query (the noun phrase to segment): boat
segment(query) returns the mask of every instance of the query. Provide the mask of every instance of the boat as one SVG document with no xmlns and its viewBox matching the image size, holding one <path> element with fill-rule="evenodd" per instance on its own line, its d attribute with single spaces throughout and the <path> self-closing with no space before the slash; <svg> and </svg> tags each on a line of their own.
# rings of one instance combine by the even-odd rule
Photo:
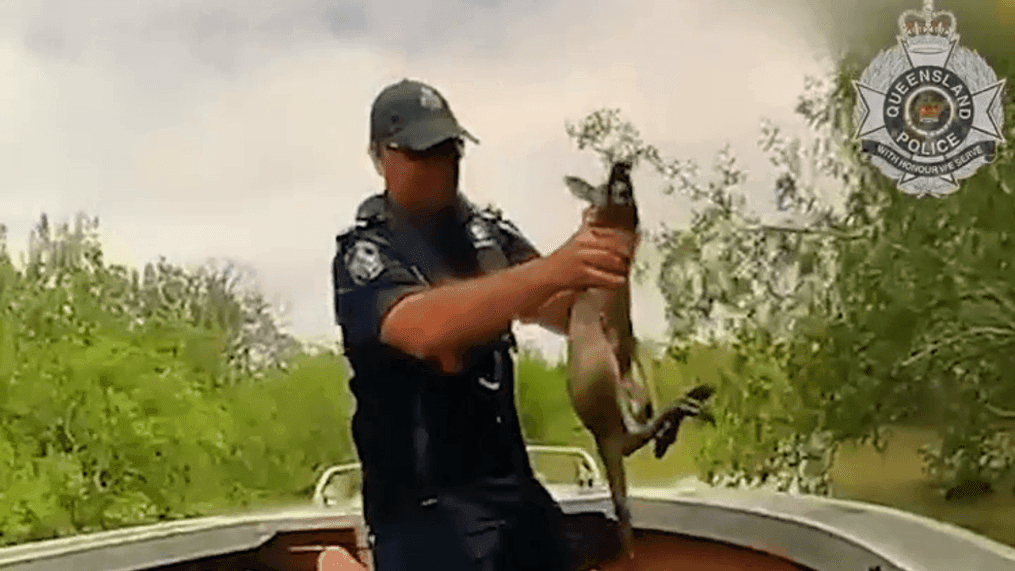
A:
<svg viewBox="0 0 1015 571">
<path fill-rule="evenodd" d="M 632 517 L 635 528 L 635 568 L 644 571 L 681 570 L 830 571 L 1015 571 L 1015 549 L 956 526 L 884 506 L 804 494 L 710 487 L 692 478 L 667 487 L 633 487 L 630 491 Z M 328 468 L 320 478 L 310 501 L 305 505 L 231 515 L 209 516 L 21 544 L 0 549 L 0 569 L 14 571 L 208 571 L 319 571 L 345 568 L 335 562 L 354 561 L 352 568 L 374 570 L 359 497 L 359 464 L 351 463 Z M 573 462 L 574 472 L 570 481 L 552 482 L 538 475 L 566 513 L 594 513 L 614 517 L 608 488 L 593 457 L 581 447 L 530 446 L 530 456 L 547 455 Z M 597 565 L 599 571 L 627 568 L 616 558 Z"/>
</svg>

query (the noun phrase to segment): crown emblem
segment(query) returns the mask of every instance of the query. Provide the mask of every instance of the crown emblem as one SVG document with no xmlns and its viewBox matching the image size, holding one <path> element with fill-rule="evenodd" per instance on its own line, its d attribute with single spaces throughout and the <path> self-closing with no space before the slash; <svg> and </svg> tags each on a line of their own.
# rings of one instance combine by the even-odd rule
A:
<svg viewBox="0 0 1015 571">
<path fill-rule="evenodd" d="M 919 108 L 919 116 L 922 122 L 935 122 L 940 116 L 944 106 L 940 104 L 927 104 L 929 105 L 924 105 Z"/>
<path fill-rule="evenodd" d="M 946 50 L 953 41 L 957 40 L 957 19 L 953 13 L 948 11 L 935 11 L 932 0 L 924 0 L 922 10 L 906 10 L 900 16 L 898 22 L 900 38 L 909 45 L 911 50 L 918 53 L 935 53 Z"/>
</svg>

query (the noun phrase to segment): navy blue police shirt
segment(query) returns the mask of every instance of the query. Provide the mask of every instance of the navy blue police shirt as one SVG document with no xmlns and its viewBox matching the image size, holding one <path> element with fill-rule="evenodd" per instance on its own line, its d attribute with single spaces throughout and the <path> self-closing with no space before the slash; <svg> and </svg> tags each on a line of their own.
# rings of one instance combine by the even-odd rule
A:
<svg viewBox="0 0 1015 571">
<path fill-rule="evenodd" d="M 466 278 L 527 261 L 540 254 L 515 226 L 495 212 L 477 207 L 460 195 L 459 205 L 444 217 L 443 230 L 412 224 L 382 193 L 366 199 L 358 208 L 355 227 L 337 236 L 337 250 L 333 265 L 334 301 L 337 324 L 341 326 L 346 357 L 352 368 L 350 388 L 357 402 L 351 429 L 362 467 L 364 508 L 367 521 L 375 523 L 395 518 L 443 490 L 479 484 L 485 479 L 514 475 L 530 480 L 532 475 L 514 400 L 513 336 L 508 328 L 497 341 L 471 348 L 466 355 L 466 370 L 460 374 L 443 374 L 436 363 L 421 360 L 379 341 L 381 319 L 398 301 L 448 277 Z"/>
</svg>

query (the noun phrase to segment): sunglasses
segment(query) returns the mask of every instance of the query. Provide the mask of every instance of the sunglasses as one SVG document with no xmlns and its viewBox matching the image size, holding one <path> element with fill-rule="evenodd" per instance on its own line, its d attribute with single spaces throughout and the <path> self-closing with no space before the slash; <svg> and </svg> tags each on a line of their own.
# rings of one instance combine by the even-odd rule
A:
<svg viewBox="0 0 1015 571">
<path fill-rule="evenodd" d="M 464 154 L 464 150 L 465 144 L 463 139 L 455 138 L 421 151 L 417 151 L 390 145 L 388 147 L 399 152 L 414 161 L 435 158 L 452 157 L 460 159 Z"/>
</svg>

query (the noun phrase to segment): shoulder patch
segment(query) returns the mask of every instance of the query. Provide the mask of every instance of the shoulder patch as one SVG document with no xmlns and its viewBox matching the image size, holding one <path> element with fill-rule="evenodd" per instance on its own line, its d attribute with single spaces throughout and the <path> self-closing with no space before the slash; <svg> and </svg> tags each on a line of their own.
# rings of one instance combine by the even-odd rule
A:
<svg viewBox="0 0 1015 571">
<path fill-rule="evenodd" d="M 376 243 L 362 239 L 355 242 L 344 255 L 344 261 L 350 276 L 357 285 L 362 285 L 375 279 L 384 271 L 384 267 L 379 248 Z"/>
<path fill-rule="evenodd" d="M 475 217 L 467 224 L 467 229 L 475 247 L 479 249 L 493 246 L 497 243 L 487 221 L 482 217 Z"/>
</svg>

